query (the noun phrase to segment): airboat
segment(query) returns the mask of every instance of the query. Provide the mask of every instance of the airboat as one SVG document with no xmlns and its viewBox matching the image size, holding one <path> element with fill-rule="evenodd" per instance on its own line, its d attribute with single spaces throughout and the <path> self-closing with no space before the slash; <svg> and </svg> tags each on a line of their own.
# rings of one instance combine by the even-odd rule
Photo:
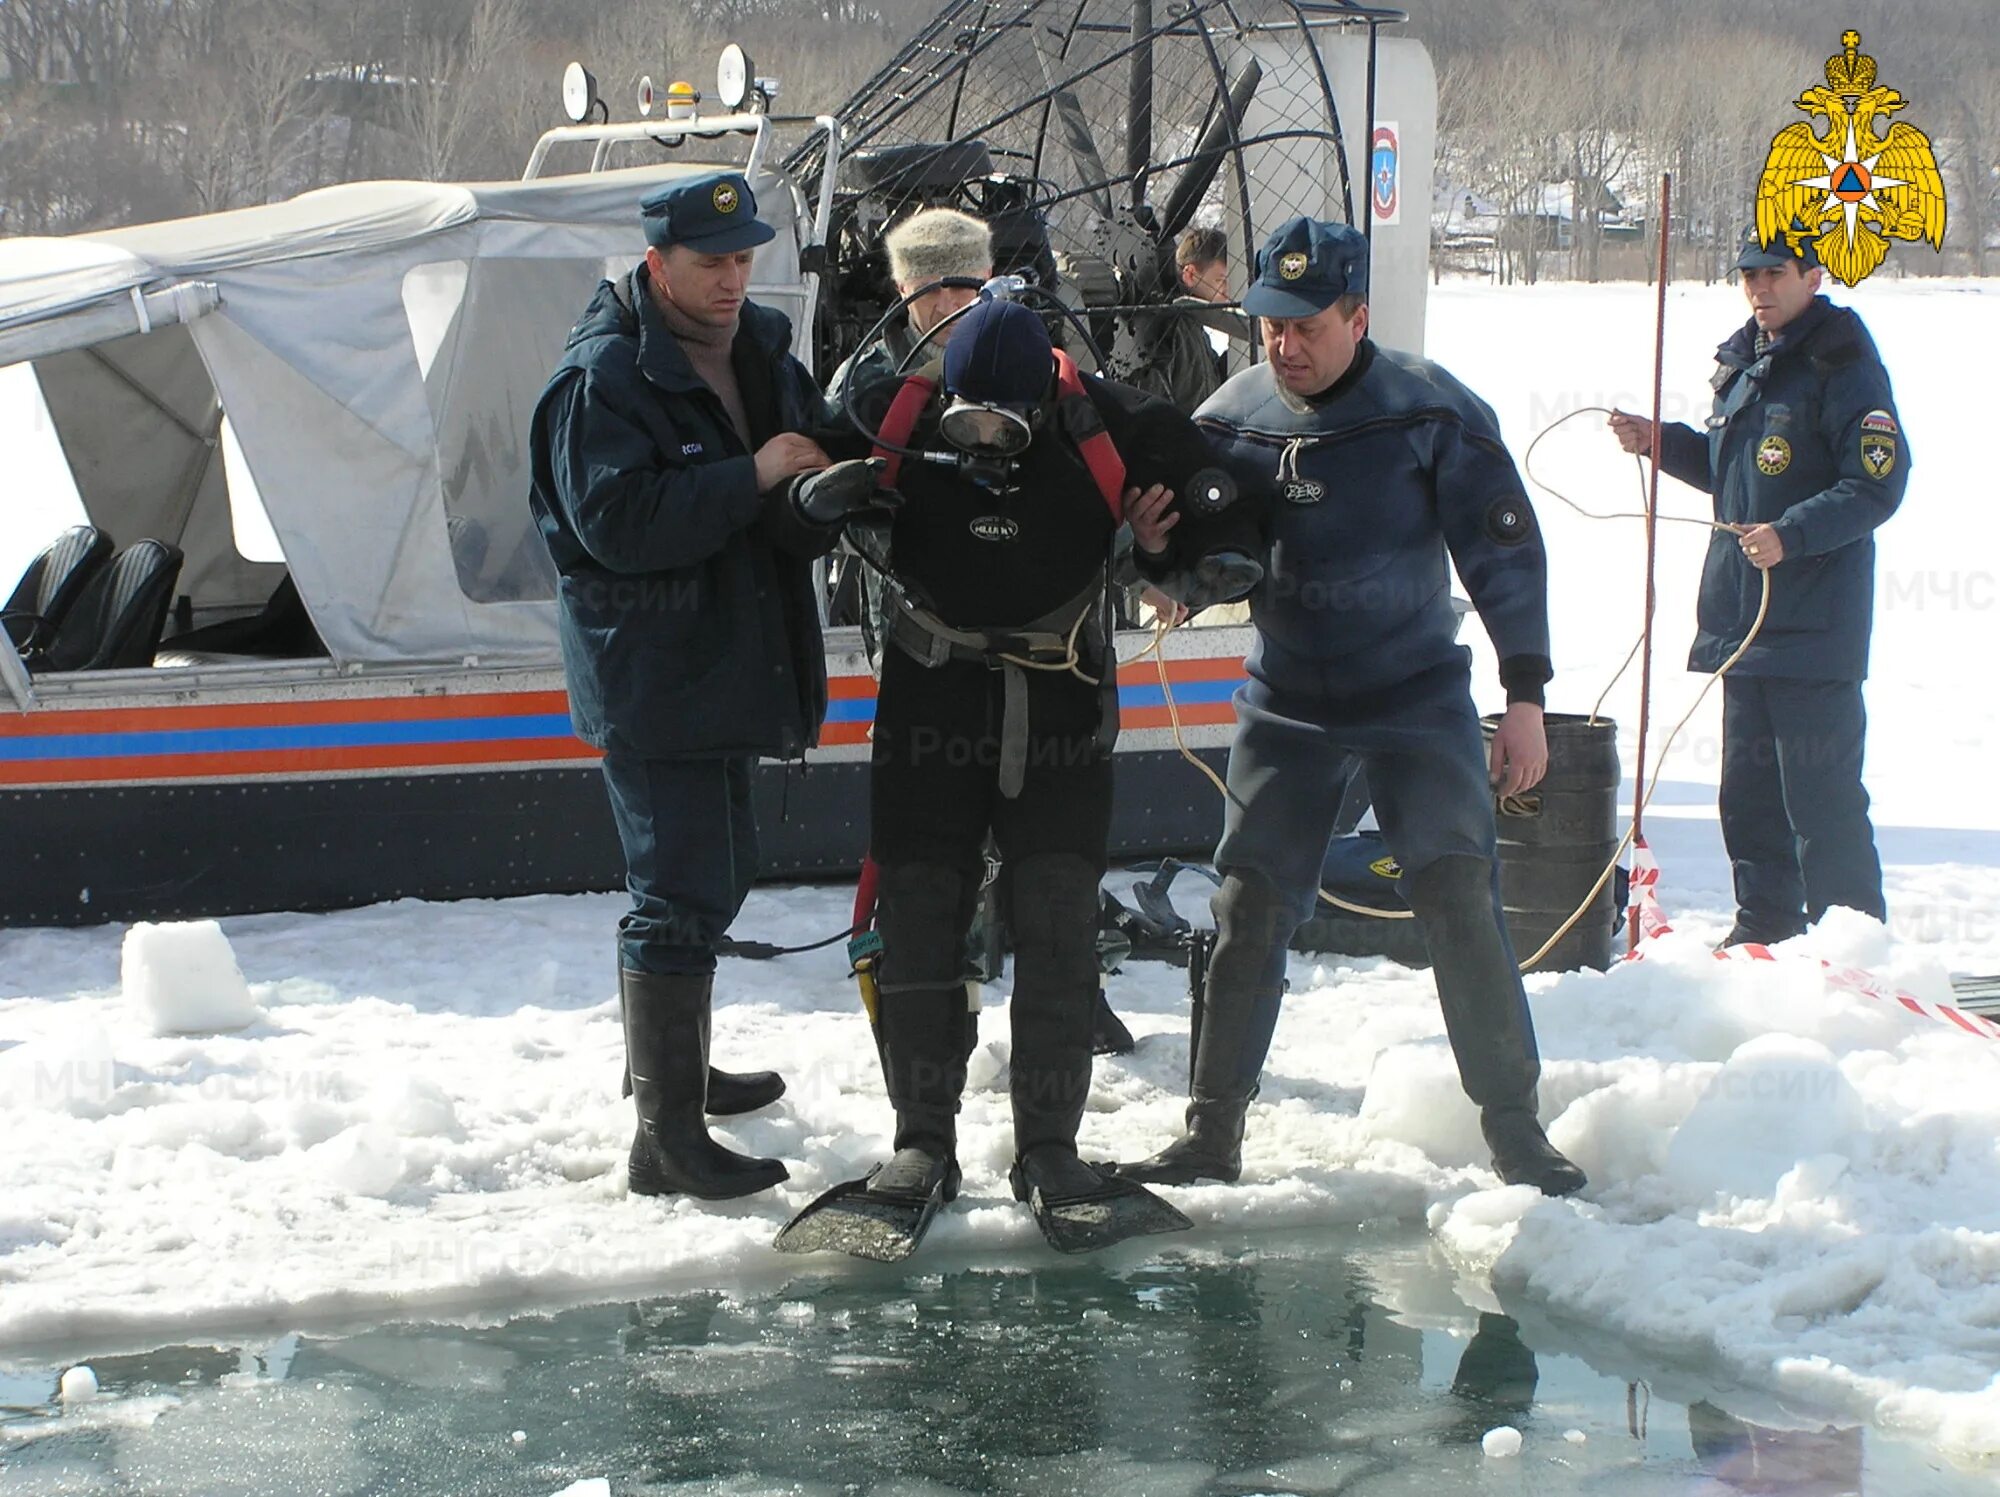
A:
<svg viewBox="0 0 2000 1497">
<path fill-rule="evenodd" d="M 714 94 L 643 86 L 634 117 L 617 120 L 582 66 L 566 80 L 568 122 L 545 133 L 518 183 L 347 183 L 267 206 L 63 238 L 0 240 L 0 412 L 17 455 L 39 441 L 47 462 L 16 460 L 11 507 L 71 506 L 11 597 L 0 645 L 0 925 L 51 925 L 616 887 L 623 869 L 591 749 L 571 735 L 557 648 L 553 574 L 526 507 L 528 416 L 568 330 L 598 283 L 644 251 L 634 205 L 660 182 L 726 165 L 746 171 L 777 237 L 758 254 L 751 295 L 791 317 L 799 356 L 825 378 L 894 299 L 879 244 L 885 228 L 924 205 L 964 206 L 995 224 L 998 264 L 1063 299 L 1091 331 L 1091 357 L 1112 378 L 1148 379 L 1148 323 L 1173 296 L 1173 240 L 1193 223 L 1223 229 L 1239 270 L 1274 224 L 1299 211 L 1355 223 L 1372 238 L 1374 324 L 1387 342 L 1422 348 L 1436 86 L 1422 45 L 1387 33 L 1402 13 L 1338 2 L 960 0 L 944 9 L 831 115 L 788 117 L 738 48 L 727 49 Z M 1152 660 L 1150 631 L 1122 632 L 1115 856 L 1206 852 L 1218 828 L 1214 791 L 1180 761 L 1175 739 L 1212 761 L 1225 749 L 1249 630 L 1221 625 L 1174 630 Z M 832 706 L 818 749 L 758 770 L 767 875 L 795 879 L 852 873 L 863 853 L 873 680 L 859 630 L 834 615 L 826 632 Z"/>
</svg>

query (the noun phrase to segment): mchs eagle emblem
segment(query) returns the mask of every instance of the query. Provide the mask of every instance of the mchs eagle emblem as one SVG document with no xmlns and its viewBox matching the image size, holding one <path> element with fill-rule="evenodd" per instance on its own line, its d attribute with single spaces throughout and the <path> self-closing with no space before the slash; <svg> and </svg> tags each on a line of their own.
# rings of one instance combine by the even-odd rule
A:
<svg viewBox="0 0 2000 1497">
<path fill-rule="evenodd" d="M 1947 213 L 1942 177 L 1929 138 L 1910 124 L 1886 120 L 1909 103 L 1895 90 L 1876 84 L 1876 60 L 1860 52 L 1861 35 L 1850 29 L 1841 38 L 1843 50 L 1825 63 L 1826 86 L 1809 85 L 1793 104 L 1813 119 L 1825 121 L 1824 135 L 1804 121 L 1789 125 L 1774 136 L 1757 191 L 1756 226 L 1760 242 L 1767 246 L 1781 235 L 1795 246 L 1811 242 L 1823 266 L 1841 282 L 1851 287 L 1880 267 L 1892 239 L 1928 242 L 1941 251 Z"/>
</svg>

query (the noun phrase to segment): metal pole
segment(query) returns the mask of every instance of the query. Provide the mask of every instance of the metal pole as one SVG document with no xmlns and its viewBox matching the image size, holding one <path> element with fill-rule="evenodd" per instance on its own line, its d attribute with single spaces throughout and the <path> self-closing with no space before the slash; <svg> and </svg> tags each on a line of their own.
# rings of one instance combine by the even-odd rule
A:
<svg viewBox="0 0 2000 1497">
<path fill-rule="evenodd" d="M 1377 103 L 1377 58 L 1378 24 L 1372 20 L 1368 23 L 1368 40 L 1366 86 L 1366 103 L 1367 125 L 1364 137 L 1364 204 L 1362 210 L 1364 240 L 1372 247 L 1374 144 Z M 1351 198 L 1348 207 L 1350 222 L 1353 210 Z"/>
<path fill-rule="evenodd" d="M 1656 541 L 1663 405 L 1664 351 L 1672 192 L 1671 173 L 1662 173 L 1659 212 L 1659 257 L 1656 293 L 1656 332 L 1649 475 L 1646 504 L 1646 551 L 1640 697 L 1633 816 L 1633 847 L 1643 847 L 1643 814 L 1646 797 L 1647 750 L 1652 664 L 1652 631 L 1656 602 Z M 1639 922 L 1628 918 L 1629 949 L 1636 949 L 1640 937 Z"/>
<path fill-rule="evenodd" d="M 1151 161 L 1153 130 L 1153 9 L 1151 0 L 1133 0 L 1131 24 L 1132 51 L 1128 63 L 1128 111 L 1125 166 L 1129 181 L 1129 201 L 1134 208 L 1141 206 L 1145 198 L 1146 176 Z"/>
</svg>

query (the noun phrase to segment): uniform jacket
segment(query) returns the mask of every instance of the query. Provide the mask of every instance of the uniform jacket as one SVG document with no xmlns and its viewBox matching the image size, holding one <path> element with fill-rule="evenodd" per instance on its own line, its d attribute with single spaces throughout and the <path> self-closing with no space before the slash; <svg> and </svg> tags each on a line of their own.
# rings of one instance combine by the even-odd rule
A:
<svg viewBox="0 0 2000 1497">
<path fill-rule="evenodd" d="M 796 755 L 815 742 L 828 691 L 810 561 L 830 549 L 836 532 L 801 521 L 781 486 L 766 497 L 756 490 L 753 449 L 778 431 L 805 431 L 820 418 L 820 396 L 808 373 L 789 353 L 790 326 L 783 314 L 745 303 L 732 355 L 753 438 L 747 445 L 666 327 L 649 297 L 643 265 L 619 283 L 604 282 L 570 335 L 566 352 L 538 403 L 531 432 L 532 508 L 559 574 L 560 639 L 575 730 L 587 742 L 656 757 L 726 754 Z"/>
<path fill-rule="evenodd" d="M 1896 511 L 1905 489 L 1910 461 L 1885 368 L 1859 316 L 1817 297 L 1762 359 L 1756 357 L 1754 319 L 1718 348 L 1714 408 L 1706 437 L 1681 423 L 1662 429 L 1662 470 L 1713 495 L 1715 519 L 1734 524 L 1772 523 L 1783 543 L 1786 558 L 1770 571 L 1772 601 L 1760 633 L 1734 670 L 1747 675 L 1855 681 L 1865 677 L 1873 611 L 1874 529 Z M 1756 616 L 1763 590 L 1759 574 L 1742 555 L 1734 533 L 1711 534 L 1698 600 L 1698 632 L 1690 654 L 1690 669 L 1713 672 L 1740 646 Z"/>
<path fill-rule="evenodd" d="M 1221 526 L 1244 526 L 1254 517 L 1267 575 L 1250 597 L 1258 641 L 1249 663 L 1251 674 L 1278 690 L 1338 697 L 1378 691 L 1464 656 L 1451 599 L 1453 561 L 1496 647 L 1510 699 L 1538 700 L 1550 673 L 1545 553 L 1534 515 L 1490 409 L 1450 374 L 1426 360 L 1362 342 L 1353 365 L 1330 390 L 1308 401 L 1281 393 L 1268 362 L 1234 376 L 1196 414 L 1197 423 L 1222 444 L 1237 469 L 1254 466 L 1270 477 L 1275 491 L 1258 509 L 1224 511 Z"/>
<path fill-rule="evenodd" d="M 1177 297 L 1166 311 L 1143 314 L 1138 320 L 1141 367 L 1133 379 L 1141 388 L 1162 397 L 1181 410 L 1191 413 L 1219 388 L 1226 377 L 1225 356 L 1218 352 L 1210 337 L 1211 327 L 1239 340 L 1247 340 L 1249 330 L 1240 313 L 1192 296 Z"/>
</svg>

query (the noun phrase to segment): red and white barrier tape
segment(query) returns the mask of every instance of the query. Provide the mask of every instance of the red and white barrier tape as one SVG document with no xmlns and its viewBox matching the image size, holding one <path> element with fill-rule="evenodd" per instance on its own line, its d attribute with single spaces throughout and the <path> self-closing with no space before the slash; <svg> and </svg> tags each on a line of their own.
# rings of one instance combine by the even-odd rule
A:
<svg viewBox="0 0 2000 1497">
<path fill-rule="evenodd" d="M 1661 872 L 1643 835 L 1634 835 L 1628 902 L 1628 916 L 1641 942 L 1671 933 L 1672 927 L 1657 896 Z M 1636 958 L 1639 953 L 1636 947 L 1627 959 Z"/>
<path fill-rule="evenodd" d="M 1861 969 L 1840 967 L 1815 957 L 1827 982 L 1834 988 L 1898 1006 L 1914 1014 L 1986 1039 L 2000 1039 L 2000 1022 L 1899 990 Z M 1647 942 L 1672 931 L 1658 896 L 1660 869 L 1642 836 L 1634 840 L 1627 915 L 1639 933 L 1639 943 L 1623 960 L 1638 960 L 1644 957 Z M 1747 943 L 1713 951 L 1714 958 L 1725 961 L 1774 962 L 1780 959 L 1763 944 Z"/>
</svg>

